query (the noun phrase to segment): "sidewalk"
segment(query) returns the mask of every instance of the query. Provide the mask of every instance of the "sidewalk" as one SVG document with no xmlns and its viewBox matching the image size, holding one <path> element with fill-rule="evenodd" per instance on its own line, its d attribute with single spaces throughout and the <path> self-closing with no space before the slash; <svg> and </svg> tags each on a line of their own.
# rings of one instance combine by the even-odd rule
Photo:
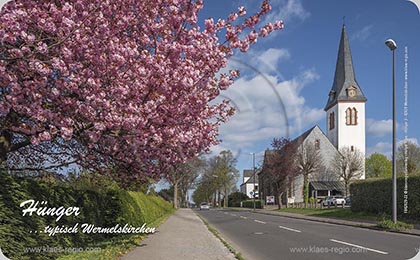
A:
<svg viewBox="0 0 420 260">
<path fill-rule="evenodd" d="M 270 215 L 275 215 L 283 217 L 298 219 L 308 220 L 313 221 L 333 224 L 344 225 L 358 227 L 374 229 L 378 230 L 376 221 L 364 220 L 351 220 L 341 219 L 330 217 L 323 217 L 311 216 L 300 214 L 281 212 L 275 210 L 257 209 L 255 213 Z M 415 235 L 420 236 L 420 225 L 415 225 L 413 229 L 405 231 L 389 231 L 394 232 Z M 232 208 L 238 210 L 253 211 L 252 209 L 240 208 Z"/>
<path fill-rule="evenodd" d="M 124 260 L 203 260 L 232 260 L 236 259 L 233 255 L 207 228 L 204 224 L 195 214 L 191 209 L 179 209 L 173 215 L 169 217 L 167 221 L 157 228 L 157 232 L 148 236 L 140 245 L 120 259 Z"/>
</svg>

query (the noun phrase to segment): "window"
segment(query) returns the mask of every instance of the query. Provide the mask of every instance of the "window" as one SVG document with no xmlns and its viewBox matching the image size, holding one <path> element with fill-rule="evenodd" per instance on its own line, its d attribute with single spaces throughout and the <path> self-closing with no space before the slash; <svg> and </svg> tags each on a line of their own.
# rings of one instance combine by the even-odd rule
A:
<svg viewBox="0 0 420 260">
<path fill-rule="evenodd" d="M 335 116 L 333 111 L 331 114 L 330 112 L 329 119 L 329 130 L 330 130 L 334 129 L 335 125 Z"/>
<path fill-rule="evenodd" d="M 351 151 L 354 152 L 354 146 L 351 146 Z"/>
<path fill-rule="evenodd" d="M 359 112 L 355 109 L 357 108 L 347 108 L 346 113 L 346 125 L 357 125 L 358 123 L 358 118 L 357 114 Z"/>
<path fill-rule="evenodd" d="M 318 150 L 320 149 L 320 140 L 318 139 L 316 140 L 315 141 L 315 149 Z"/>
</svg>

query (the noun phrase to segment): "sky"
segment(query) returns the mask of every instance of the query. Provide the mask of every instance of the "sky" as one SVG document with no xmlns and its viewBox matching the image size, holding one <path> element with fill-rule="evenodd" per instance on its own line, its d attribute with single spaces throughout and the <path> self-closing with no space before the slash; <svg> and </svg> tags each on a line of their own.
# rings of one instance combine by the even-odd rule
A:
<svg viewBox="0 0 420 260">
<path fill-rule="evenodd" d="M 357 81 L 368 100 L 366 104 L 366 156 L 376 152 L 384 154 L 391 158 L 392 148 L 392 53 L 384 43 L 386 39 L 392 38 L 397 42 L 398 48 L 396 52 L 397 90 L 397 141 L 400 143 L 407 138 L 416 143 L 420 142 L 420 122 L 418 113 L 420 105 L 417 101 L 420 97 L 420 11 L 414 3 L 404 0 L 356 0 L 352 1 L 336 0 L 272 0 L 273 9 L 264 21 L 284 20 L 284 29 L 258 41 L 246 54 L 240 53 L 230 60 L 229 68 L 239 68 L 242 76 L 226 91 L 222 93 L 220 98 L 229 99 L 238 112 L 227 123 L 221 126 L 220 133 L 221 144 L 211 148 L 214 155 L 225 149 L 232 150 L 238 160 L 237 167 L 242 176 L 243 169 L 253 169 L 252 153 L 256 153 L 256 166 L 261 166 L 265 149 L 270 148 L 273 138 L 288 137 L 292 139 L 317 124 L 325 133 L 326 117 L 324 110 L 333 81 L 341 31 L 344 22 L 348 33 Z M 242 4 L 247 8 L 248 13 L 254 13 L 258 8 L 258 0 L 213 0 L 204 2 L 204 8 L 200 16 L 201 21 L 208 17 L 223 18 Z M 404 128 L 404 102 L 406 95 L 408 102 L 408 133 Z M 408 94 L 404 95 L 407 83 Z M 405 71 L 407 67 L 407 80 L 405 80 Z"/>
</svg>

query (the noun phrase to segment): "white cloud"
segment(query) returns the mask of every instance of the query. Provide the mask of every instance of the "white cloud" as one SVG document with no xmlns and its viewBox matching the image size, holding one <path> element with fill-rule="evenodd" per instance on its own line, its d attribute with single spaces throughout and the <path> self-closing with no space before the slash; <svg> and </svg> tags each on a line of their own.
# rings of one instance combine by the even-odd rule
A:
<svg viewBox="0 0 420 260">
<path fill-rule="evenodd" d="M 351 37 L 352 40 L 357 40 L 362 42 L 368 39 L 369 37 L 372 33 L 373 25 L 367 25 L 360 30 L 353 34 Z"/>
<path fill-rule="evenodd" d="M 386 155 L 388 159 L 392 159 L 392 143 L 390 142 L 379 142 L 372 147 L 367 147 L 367 151 L 366 153 L 367 157 L 376 152 L 376 153 L 380 153 Z M 407 138 L 407 142 L 408 141 L 414 143 L 414 144 L 419 145 L 418 139 L 416 138 Z M 406 141 L 405 139 L 403 140 L 398 140 L 397 143 L 397 148 L 405 142 Z"/>
<path fill-rule="evenodd" d="M 258 58 L 255 61 L 260 69 L 258 70 L 262 70 L 272 72 L 276 72 L 278 63 L 279 63 L 290 58 L 290 54 L 288 50 L 284 49 L 269 48 L 268 50 L 259 52 L 253 52 L 252 55 Z"/>
<path fill-rule="evenodd" d="M 371 154 L 375 153 L 378 153 L 386 155 L 389 160 L 392 156 L 392 144 L 387 142 L 380 142 L 378 143 L 372 147 L 367 147 L 366 155 L 368 158 Z"/>
<path fill-rule="evenodd" d="M 237 80 L 234 85 L 222 94 L 221 98 L 230 100 L 236 109 L 236 114 L 231 118 L 229 122 L 220 127 L 220 137 L 223 141 L 222 146 L 227 147 L 232 150 L 243 150 L 262 142 L 268 146 L 271 139 L 275 137 L 291 137 L 302 132 L 317 122 L 324 117 L 324 110 L 317 108 L 312 108 L 307 105 L 304 98 L 301 93 L 304 88 L 319 78 L 318 74 L 313 70 L 308 70 L 303 72 L 299 75 L 289 80 L 282 80 L 275 76 L 262 73 L 258 74 L 251 78 L 247 78 L 243 77 Z M 223 149 L 215 147 L 213 151 L 219 151 Z"/>
<path fill-rule="evenodd" d="M 298 20 L 302 21 L 308 18 L 311 14 L 306 10 L 305 10 L 300 0 L 272 0 L 271 3 L 273 5 L 273 9 L 268 16 L 266 21 L 282 20 L 286 22 L 290 22 L 292 20 Z"/>
<path fill-rule="evenodd" d="M 368 118 L 366 121 L 366 130 L 367 134 L 370 134 L 377 137 L 382 137 L 388 134 L 392 134 L 392 119 L 386 120 L 377 120 Z"/>
</svg>

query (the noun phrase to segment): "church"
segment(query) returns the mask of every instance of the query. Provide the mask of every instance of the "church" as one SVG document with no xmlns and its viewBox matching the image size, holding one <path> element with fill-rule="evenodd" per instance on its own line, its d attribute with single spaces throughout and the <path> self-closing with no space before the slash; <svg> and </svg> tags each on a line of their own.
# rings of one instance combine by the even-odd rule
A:
<svg viewBox="0 0 420 260">
<path fill-rule="evenodd" d="M 356 79 L 348 37 L 345 25 L 343 25 L 339 46 L 334 79 L 331 90 L 328 94 L 328 99 L 324 110 L 326 114 L 326 131 L 325 133 L 316 125 L 293 140 L 297 147 L 303 147 L 309 144 L 313 145 L 317 149 L 322 160 L 322 166 L 315 172 L 309 176 L 309 197 L 313 197 L 319 200 L 329 196 L 340 194 L 345 195 L 345 188 L 343 182 L 334 171 L 330 161 L 339 153 L 340 148 L 347 147 L 353 151 L 357 150 L 361 152 L 364 158 L 365 150 L 365 105 L 367 101 L 359 84 Z M 274 150 L 266 150 L 264 157 L 264 162 L 262 168 L 258 171 L 259 189 L 259 193 L 262 200 L 269 196 L 274 196 L 274 186 L 270 181 L 268 170 L 264 167 L 273 155 Z M 304 179 L 302 174 L 290 179 L 287 190 L 287 196 L 283 196 L 282 203 L 298 203 L 303 202 L 303 193 Z M 364 170 L 358 178 L 362 179 L 366 178 Z"/>
</svg>

